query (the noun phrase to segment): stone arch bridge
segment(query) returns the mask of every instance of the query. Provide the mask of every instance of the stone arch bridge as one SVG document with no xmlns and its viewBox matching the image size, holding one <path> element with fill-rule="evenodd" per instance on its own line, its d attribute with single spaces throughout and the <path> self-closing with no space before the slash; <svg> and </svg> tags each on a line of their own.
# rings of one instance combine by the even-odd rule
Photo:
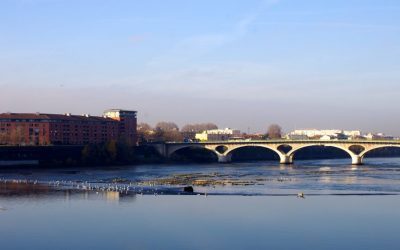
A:
<svg viewBox="0 0 400 250">
<path fill-rule="evenodd" d="M 298 150 L 308 147 L 318 146 L 339 148 L 344 151 L 351 157 L 353 165 L 362 165 L 365 154 L 375 149 L 391 147 L 400 147 L 400 141 L 394 140 L 381 141 L 369 140 L 334 140 L 330 141 L 312 140 L 264 140 L 262 141 L 230 141 L 208 142 L 186 143 L 169 142 L 163 143 L 157 143 L 149 144 L 152 146 L 164 157 L 168 158 L 175 152 L 181 149 L 188 148 L 203 148 L 214 152 L 218 158 L 218 162 L 225 163 L 231 161 L 232 152 L 237 149 L 245 147 L 259 147 L 266 148 L 273 151 L 279 156 L 281 164 L 293 164 L 294 156 Z"/>
</svg>

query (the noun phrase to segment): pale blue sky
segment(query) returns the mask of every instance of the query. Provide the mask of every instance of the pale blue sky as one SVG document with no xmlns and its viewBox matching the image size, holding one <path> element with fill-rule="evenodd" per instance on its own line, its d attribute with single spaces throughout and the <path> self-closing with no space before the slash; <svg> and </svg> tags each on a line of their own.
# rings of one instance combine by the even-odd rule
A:
<svg viewBox="0 0 400 250">
<path fill-rule="evenodd" d="M 223 127 L 227 126 L 253 132 L 264 131 L 269 123 L 279 123 L 287 131 L 297 128 L 324 128 L 361 129 L 365 131 L 381 131 L 400 136 L 400 1 L 391 0 L 248 0 L 244 1 L 220 0 L 141 1 L 129 0 L 0 0 L 0 112 L 63 112 L 100 114 L 106 108 L 123 108 L 139 110 L 139 121 L 153 123 L 163 120 L 175 121 L 180 125 L 193 122 L 214 122 Z"/>
</svg>

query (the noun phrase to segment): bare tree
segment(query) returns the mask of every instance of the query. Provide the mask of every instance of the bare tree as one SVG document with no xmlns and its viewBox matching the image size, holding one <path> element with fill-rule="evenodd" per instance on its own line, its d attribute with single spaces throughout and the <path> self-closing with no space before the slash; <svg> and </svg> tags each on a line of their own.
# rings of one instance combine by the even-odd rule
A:
<svg viewBox="0 0 400 250">
<path fill-rule="evenodd" d="M 163 137 L 165 141 L 181 142 L 184 139 L 182 134 L 178 131 L 174 130 L 172 131 L 166 131 L 163 133 Z"/>
<path fill-rule="evenodd" d="M 172 122 L 168 122 L 162 121 L 164 122 L 158 122 L 155 127 L 157 129 L 159 129 L 163 131 L 179 131 L 179 127 L 174 123 Z"/>
<path fill-rule="evenodd" d="M 184 132 L 201 132 L 206 130 L 217 129 L 218 129 L 218 126 L 213 123 L 201 123 L 199 124 L 188 124 L 182 127 L 181 131 Z"/>
<path fill-rule="evenodd" d="M 141 142 L 146 142 L 154 140 L 155 136 L 155 132 L 154 130 L 149 124 L 145 123 L 139 123 L 137 127 L 137 131 L 139 140 Z"/>
<path fill-rule="evenodd" d="M 153 135 L 151 136 L 155 139 L 152 140 L 159 141 L 173 141 L 178 142 L 183 141 L 183 135 L 177 130 L 170 130 L 166 131 L 161 129 L 158 127 L 156 127 L 156 128 Z"/>
<path fill-rule="evenodd" d="M 151 131 L 152 131 L 152 128 L 149 124 L 145 123 L 139 123 L 137 126 L 137 130 L 140 131 L 144 132 Z"/>
<path fill-rule="evenodd" d="M 160 141 L 180 141 L 184 140 L 182 135 L 179 131 L 179 127 L 173 122 L 158 122 L 155 127 L 154 132 L 154 139 Z"/>
<path fill-rule="evenodd" d="M 206 130 L 218 129 L 218 126 L 216 124 L 212 123 L 204 123 L 206 124 L 201 124 L 199 125 L 203 126 L 203 131 Z"/>
<path fill-rule="evenodd" d="M 192 124 L 188 124 L 184 125 L 181 129 L 182 132 L 197 132 L 195 129 L 194 125 Z"/>
<path fill-rule="evenodd" d="M 282 129 L 279 125 L 275 124 L 271 124 L 268 128 L 267 134 L 268 136 L 268 138 L 273 139 L 278 139 L 282 137 Z"/>
<path fill-rule="evenodd" d="M 154 131 L 153 137 L 155 141 L 164 141 L 164 131 L 159 128 L 155 128 Z"/>
</svg>

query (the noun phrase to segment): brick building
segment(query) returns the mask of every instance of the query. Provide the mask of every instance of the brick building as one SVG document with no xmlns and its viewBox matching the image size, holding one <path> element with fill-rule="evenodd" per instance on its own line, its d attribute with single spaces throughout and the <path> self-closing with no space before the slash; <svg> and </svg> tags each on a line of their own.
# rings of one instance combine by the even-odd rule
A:
<svg viewBox="0 0 400 250">
<path fill-rule="evenodd" d="M 0 114 L 0 144 L 15 145 L 74 145 L 97 144 L 120 138 L 125 138 L 131 143 L 135 145 L 137 142 L 136 123 L 137 125 L 136 111 L 120 110 L 115 109 L 105 111 L 103 117 L 86 115 L 56 114 L 26 113 L 6 113 Z"/>
</svg>

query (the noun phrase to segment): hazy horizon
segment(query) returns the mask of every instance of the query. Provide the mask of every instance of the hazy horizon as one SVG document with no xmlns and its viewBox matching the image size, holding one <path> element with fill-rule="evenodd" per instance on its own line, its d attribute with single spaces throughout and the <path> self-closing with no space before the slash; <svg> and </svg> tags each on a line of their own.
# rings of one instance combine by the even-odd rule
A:
<svg viewBox="0 0 400 250">
<path fill-rule="evenodd" d="M 213 122 L 222 127 L 237 128 L 245 132 L 265 132 L 271 123 L 280 124 L 286 132 L 296 129 L 308 128 L 361 130 L 365 132 L 383 132 L 393 135 L 400 135 L 399 123 L 400 69 L 400 1 L 345 0 L 331 1 L 306 0 L 302 1 L 286 0 L 212 1 L 151 1 L 5 0 L 0 3 L 0 112 L 83 113 L 99 115 L 106 109 L 118 108 L 138 110 L 138 121 L 153 124 L 159 121 L 172 121 L 182 126 L 188 123 Z"/>
</svg>

